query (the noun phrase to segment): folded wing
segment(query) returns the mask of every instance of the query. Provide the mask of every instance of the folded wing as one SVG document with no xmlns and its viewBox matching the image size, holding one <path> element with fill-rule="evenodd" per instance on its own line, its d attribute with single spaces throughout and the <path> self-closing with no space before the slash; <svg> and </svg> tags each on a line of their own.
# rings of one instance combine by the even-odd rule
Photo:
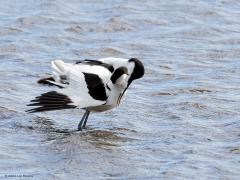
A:
<svg viewBox="0 0 240 180">
<path fill-rule="evenodd" d="M 102 66 L 96 65 L 89 65 L 88 63 L 76 64 L 71 64 L 65 63 L 61 60 L 57 60 L 52 62 L 52 66 L 54 70 L 53 77 L 42 79 L 41 83 L 46 82 L 57 86 L 62 88 L 46 93 L 45 93 L 40 96 L 36 97 L 29 106 L 39 106 L 35 108 L 28 111 L 31 112 L 48 111 L 52 110 L 74 108 L 85 108 L 93 106 L 97 106 L 105 104 L 108 97 L 108 89 L 105 87 L 110 78 L 112 73 L 108 68 Z"/>
</svg>

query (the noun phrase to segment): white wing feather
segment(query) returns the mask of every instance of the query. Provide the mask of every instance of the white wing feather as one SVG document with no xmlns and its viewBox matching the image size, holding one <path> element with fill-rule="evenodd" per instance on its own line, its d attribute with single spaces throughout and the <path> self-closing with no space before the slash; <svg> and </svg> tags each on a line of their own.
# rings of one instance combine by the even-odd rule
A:
<svg viewBox="0 0 240 180">
<path fill-rule="evenodd" d="M 69 81 L 69 85 L 65 88 L 57 90 L 57 92 L 67 95 L 73 102 L 73 106 L 74 104 L 80 108 L 84 108 L 92 106 L 98 106 L 103 104 L 107 102 L 93 99 L 89 94 L 87 86 L 84 75 L 83 73 L 87 73 L 96 74 L 101 78 L 104 84 L 108 82 L 110 79 L 111 75 L 110 71 L 103 67 L 99 66 L 92 66 L 85 64 L 73 64 L 65 63 L 61 60 L 54 60 L 56 61 L 52 61 L 52 66 L 55 71 L 53 72 L 58 75 L 62 75 L 66 76 Z"/>
</svg>

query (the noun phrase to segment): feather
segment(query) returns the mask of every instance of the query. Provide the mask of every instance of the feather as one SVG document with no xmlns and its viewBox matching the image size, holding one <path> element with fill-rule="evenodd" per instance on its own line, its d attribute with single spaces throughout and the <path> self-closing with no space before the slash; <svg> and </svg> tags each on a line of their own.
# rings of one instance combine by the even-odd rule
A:
<svg viewBox="0 0 240 180">
<path fill-rule="evenodd" d="M 34 100 L 30 101 L 35 103 L 29 104 L 26 106 L 41 106 L 39 107 L 28 110 L 26 111 L 30 113 L 44 111 L 48 111 L 61 109 L 76 108 L 76 106 L 71 104 L 73 103 L 72 101 L 69 97 L 63 94 L 61 94 L 55 91 L 53 91 L 42 94 L 43 95 L 36 97 Z"/>
</svg>

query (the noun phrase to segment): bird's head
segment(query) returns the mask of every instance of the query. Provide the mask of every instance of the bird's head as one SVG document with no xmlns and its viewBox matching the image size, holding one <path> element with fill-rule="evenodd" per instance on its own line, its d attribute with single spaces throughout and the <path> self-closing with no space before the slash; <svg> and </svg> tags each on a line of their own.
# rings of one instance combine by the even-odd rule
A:
<svg viewBox="0 0 240 180">
<path fill-rule="evenodd" d="M 131 63 L 134 63 L 134 67 L 129 79 L 128 80 L 128 86 L 130 85 L 132 81 L 136 79 L 141 79 L 139 78 L 143 77 L 144 73 L 145 72 L 144 67 L 142 62 L 136 58 L 132 58 L 128 60 L 130 64 Z"/>
</svg>

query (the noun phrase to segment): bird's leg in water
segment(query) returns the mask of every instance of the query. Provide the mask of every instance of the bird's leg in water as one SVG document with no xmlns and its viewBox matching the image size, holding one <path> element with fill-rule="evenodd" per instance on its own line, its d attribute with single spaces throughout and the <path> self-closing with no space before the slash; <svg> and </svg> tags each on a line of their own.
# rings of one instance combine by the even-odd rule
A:
<svg viewBox="0 0 240 180">
<path fill-rule="evenodd" d="M 85 128 L 87 122 L 90 112 L 89 110 L 86 110 L 87 112 L 84 123 L 83 122 L 83 127 L 81 128 Z"/>
<path fill-rule="evenodd" d="M 86 110 L 81 120 L 78 125 L 78 130 L 81 131 L 82 129 L 82 125 L 85 119 L 85 118 L 89 111 L 87 110 Z"/>
</svg>

